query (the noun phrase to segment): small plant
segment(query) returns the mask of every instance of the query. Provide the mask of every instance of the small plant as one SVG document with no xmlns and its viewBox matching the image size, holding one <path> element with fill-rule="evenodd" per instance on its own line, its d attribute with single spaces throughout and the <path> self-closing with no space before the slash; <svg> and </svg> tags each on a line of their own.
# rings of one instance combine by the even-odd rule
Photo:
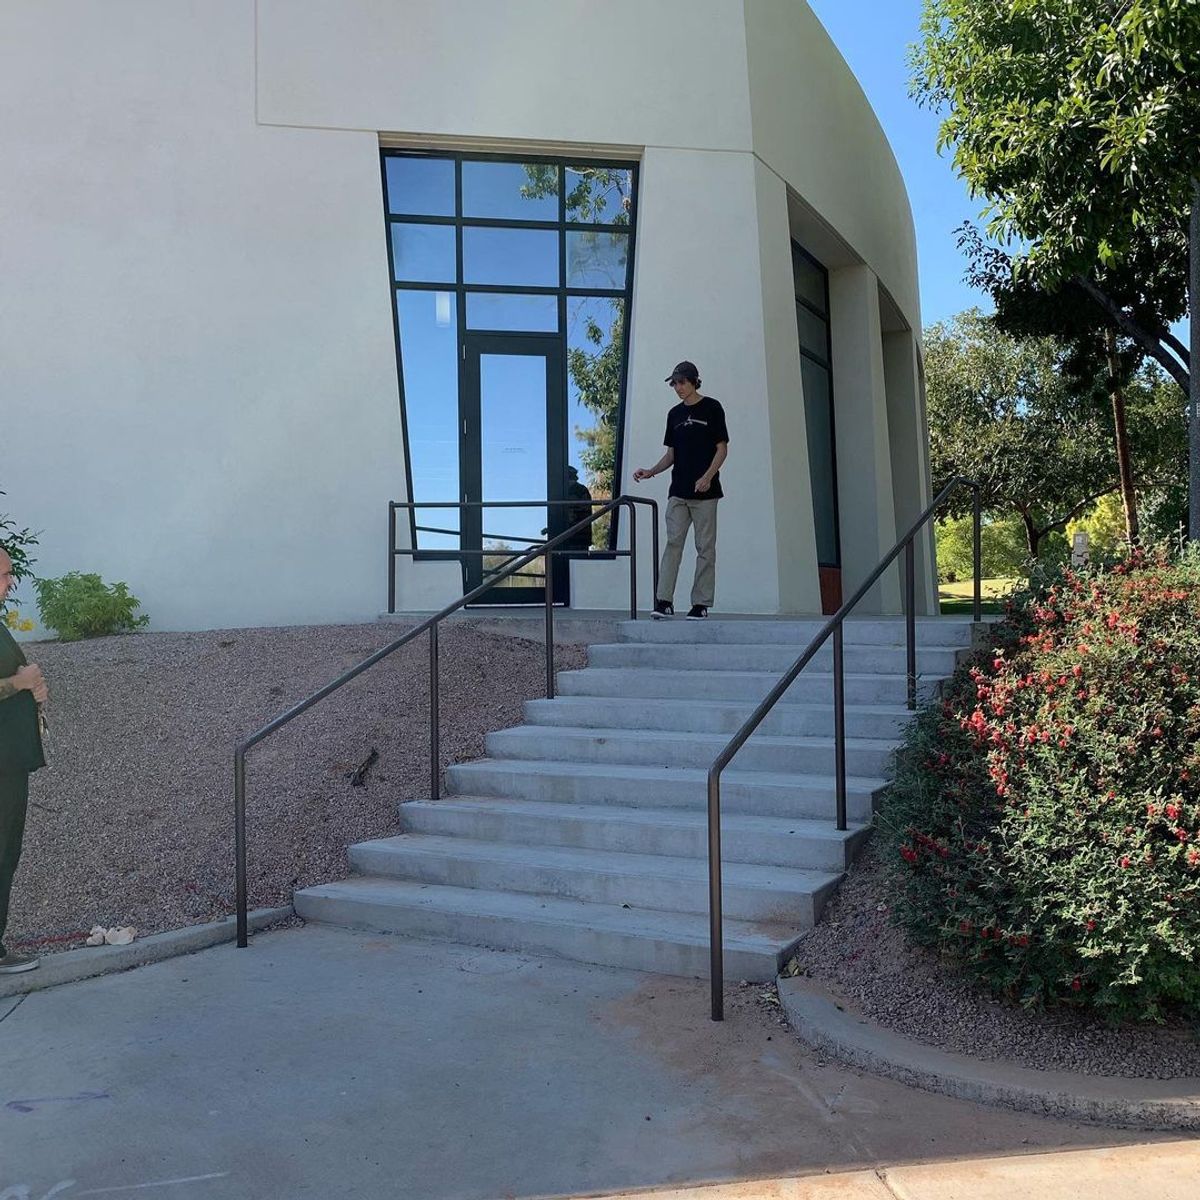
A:
<svg viewBox="0 0 1200 1200">
<path fill-rule="evenodd" d="M 1193 553 L 1176 562 L 1143 556 L 1085 573 L 1067 571 L 1012 606 L 1009 619 L 990 630 L 989 649 L 957 673 L 941 701 L 922 712 L 909 731 L 881 817 L 899 894 L 897 913 L 912 938 L 956 960 L 980 981 L 1021 1004 L 1089 1006 L 1115 1019 L 1161 1019 L 1171 1011 L 1200 1014 L 1200 555 Z"/>
<path fill-rule="evenodd" d="M 18 585 L 22 579 L 30 577 L 32 565 L 35 560 L 30 557 L 29 548 L 37 544 L 38 538 L 27 528 L 17 528 L 8 514 L 0 513 L 0 548 L 7 552 L 12 562 L 14 581 Z M 5 601 L 0 601 L 0 614 L 4 614 L 6 609 L 13 601 L 11 596 Z"/>
<path fill-rule="evenodd" d="M 72 572 L 57 579 L 35 579 L 39 607 L 44 625 L 56 632 L 61 641 L 71 641 L 135 630 L 148 624 L 148 615 L 134 616 L 140 605 L 123 581 L 107 587 L 99 575 Z"/>
</svg>

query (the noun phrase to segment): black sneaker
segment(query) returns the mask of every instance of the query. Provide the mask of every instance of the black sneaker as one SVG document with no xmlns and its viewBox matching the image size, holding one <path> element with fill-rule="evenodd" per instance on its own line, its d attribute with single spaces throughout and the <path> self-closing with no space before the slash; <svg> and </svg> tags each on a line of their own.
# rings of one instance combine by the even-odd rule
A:
<svg viewBox="0 0 1200 1200">
<path fill-rule="evenodd" d="M 651 616 L 656 619 L 666 619 L 675 616 L 672 602 L 661 600 L 656 600 Z"/>
<path fill-rule="evenodd" d="M 701 620 L 708 618 L 708 608 L 701 605 L 693 605 L 687 615 L 687 620 Z"/>
<path fill-rule="evenodd" d="M 38 967 L 39 961 L 36 957 L 9 952 L 0 959 L 0 974 L 14 974 L 28 971 Z"/>
</svg>

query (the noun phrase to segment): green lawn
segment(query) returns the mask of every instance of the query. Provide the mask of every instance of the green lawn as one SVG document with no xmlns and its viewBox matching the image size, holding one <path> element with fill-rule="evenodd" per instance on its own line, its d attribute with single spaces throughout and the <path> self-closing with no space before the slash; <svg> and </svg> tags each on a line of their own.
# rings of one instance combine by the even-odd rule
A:
<svg viewBox="0 0 1200 1200">
<path fill-rule="evenodd" d="M 973 610 L 973 580 L 939 584 L 940 611 L 944 615 L 970 614 Z M 1003 613 L 1004 600 L 1023 581 L 1019 579 L 998 578 L 981 580 L 982 612 L 989 614 Z"/>
</svg>

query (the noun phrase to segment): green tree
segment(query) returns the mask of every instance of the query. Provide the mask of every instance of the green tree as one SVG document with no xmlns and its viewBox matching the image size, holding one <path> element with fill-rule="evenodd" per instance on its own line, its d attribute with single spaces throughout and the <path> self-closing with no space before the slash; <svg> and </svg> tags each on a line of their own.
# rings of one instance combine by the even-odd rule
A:
<svg viewBox="0 0 1200 1200">
<path fill-rule="evenodd" d="M 1200 379 L 1190 365 L 1200 353 L 1200 119 L 1200 5 L 1193 0 L 926 0 L 920 44 L 913 52 L 913 93 L 945 114 L 938 146 L 954 148 L 954 164 L 976 195 L 986 199 L 989 236 L 1020 247 L 1013 269 L 1050 292 L 1072 283 L 1181 385 L 1191 398 L 1191 533 L 1200 539 Z M 1140 280 L 1146 293 L 1158 288 L 1149 314 L 1112 283 L 1111 273 L 1124 270 Z M 1164 323 L 1180 319 L 1187 307 L 1192 314 L 1190 352 Z"/>
<path fill-rule="evenodd" d="M 1018 516 L 1010 515 L 997 519 L 984 520 L 981 526 L 981 577 L 985 579 L 1010 579 L 1024 576 L 1028 553 L 1025 529 Z M 952 582 L 972 579 L 974 571 L 974 523 L 972 517 L 962 516 L 939 521 L 935 527 L 938 573 L 940 582 Z"/>
<path fill-rule="evenodd" d="M 1118 486 L 1110 414 L 1096 399 L 1095 388 L 1080 388 L 1063 366 L 1066 350 L 1052 338 L 1013 338 L 1000 332 L 994 320 L 973 309 L 926 332 L 926 377 L 934 491 L 939 491 L 955 476 L 967 476 L 981 483 L 983 509 L 994 519 L 1018 516 L 1025 532 L 1027 557 L 1037 560 L 1047 533 L 1060 530 Z M 963 516 L 970 498 L 962 497 L 952 515 Z"/>
<path fill-rule="evenodd" d="M 10 557 L 13 567 L 14 584 L 19 584 L 23 579 L 32 577 L 32 566 L 35 561 L 30 554 L 30 548 L 38 544 L 38 538 L 27 528 L 18 527 L 9 514 L 0 512 L 0 546 Z M 4 612 L 13 599 L 11 592 L 8 600 L 0 603 L 0 613 Z M 6 494 L 0 490 L 0 495 Z"/>
</svg>

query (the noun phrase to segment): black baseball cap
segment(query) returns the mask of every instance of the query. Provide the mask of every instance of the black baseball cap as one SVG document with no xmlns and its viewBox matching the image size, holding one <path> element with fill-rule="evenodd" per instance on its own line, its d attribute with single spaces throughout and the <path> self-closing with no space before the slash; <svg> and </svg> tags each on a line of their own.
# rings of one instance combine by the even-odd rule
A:
<svg viewBox="0 0 1200 1200">
<path fill-rule="evenodd" d="M 671 383 L 682 379 L 697 385 L 700 377 L 695 363 L 685 360 L 678 363 L 668 377 L 666 377 L 665 382 Z"/>
</svg>

